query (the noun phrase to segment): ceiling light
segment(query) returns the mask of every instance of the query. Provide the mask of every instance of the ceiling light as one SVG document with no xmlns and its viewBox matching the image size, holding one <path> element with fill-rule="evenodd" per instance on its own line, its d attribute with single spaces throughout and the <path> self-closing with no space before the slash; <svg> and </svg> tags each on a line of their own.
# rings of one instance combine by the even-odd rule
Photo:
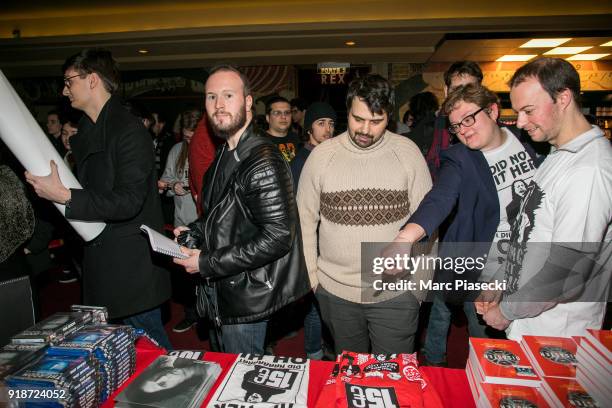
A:
<svg viewBox="0 0 612 408">
<path fill-rule="evenodd" d="M 575 54 L 580 53 L 594 47 L 590 46 L 585 46 L 583 47 L 560 47 L 554 48 L 544 53 L 546 55 L 556 55 Z"/>
<path fill-rule="evenodd" d="M 139 48 L 138 53 L 143 54 L 147 54 L 149 51 L 146 49 L 140 49 Z"/>
<path fill-rule="evenodd" d="M 543 48 L 556 47 L 562 44 L 571 40 L 571 38 L 545 38 L 543 39 L 533 39 L 521 45 L 520 48 Z"/>
<path fill-rule="evenodd" d="M 567 58 L 567 60 L 578 61 L 585 61 L 590 60 L 590 61 L 599 59 L 610 55 L 609 53 L 607 54 L 578 54 Z"/>
<path fill-rule="evenodd" d="M 537 56 L 537 54 L 532 54 L 534 55 L 505 55 L 495 60 L 498 62 L 502 62 L 521 61 L 527 61 Z"/>
<path fill-rule="evenodd" d="M 356 42 L 354 41 L 346 41 L 345 44 L 347 46 L 355 46 L 356 44 Z"/>
<path fill-rule="evenodd" d="M 612 40 L 610 41 L 609 41 L 603 44 L 601 44 L 601 46 L 606 47 L 612 47 Z"/>
</svg>

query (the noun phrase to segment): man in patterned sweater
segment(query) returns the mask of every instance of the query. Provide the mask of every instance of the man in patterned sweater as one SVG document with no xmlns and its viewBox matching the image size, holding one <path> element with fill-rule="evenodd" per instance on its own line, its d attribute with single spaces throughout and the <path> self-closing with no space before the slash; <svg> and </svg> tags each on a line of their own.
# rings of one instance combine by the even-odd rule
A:
<svg viewBox="0 0 612 408">
<path fill-rule="evenodd" d="M 398 230 L 418 206 L 421 200 L 431 187 L 431 180 L 426 163 L 417 146 L 407 138 L 385 131 L 393 109 L 394 94 L 390 82 L 377 75 L 369 75 L 355 80 L 350 84 L 346 100 L 348 115 L 348 131 L 319 145 L 308 158 L 302 172 L 298 192 L 298 205 L 301 221 L 305 256 L 310 279 L 320 305 L 322 317 L 334 337 L 336 353 L 346 350 L 358 352 L 389 353 L 412 352 L 418 319 L 419 303 L 410 292 L 374 303 L 362 295 L 361 262 L 361 242 L 391 242 Z"/>
</svg>

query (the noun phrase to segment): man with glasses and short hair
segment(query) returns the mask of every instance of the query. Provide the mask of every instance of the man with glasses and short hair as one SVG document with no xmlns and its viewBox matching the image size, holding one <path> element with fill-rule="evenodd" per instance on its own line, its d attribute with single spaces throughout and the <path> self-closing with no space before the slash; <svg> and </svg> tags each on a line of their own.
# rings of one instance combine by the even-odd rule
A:
<svg viewBox="0 0 612 408">
<path fill-rule="evenodd" d="M 396 238 L 395 242 L 413 243 L 432 235 L 455 208 L 456 212 L 443 239 L 443 243 L 493 243 L 485 270 L 490 272 L 486 277 L 480 276 L 481 270 L 475 269 L 459 274 L 452 270 L 443 269 L 436 271 L 436 282 L 454 282 L 456 278 L 474 281 L 492 276 L 499 266 L 498 257 L 504 255 L 498 248 L 508 241 L 514 212 L 506 210 L 513 200 L 511 187 L 516 180 L 529 181 L 535 173 L 533 150 L 522 145 L 512 132 L 497 125 L 499 106 L 497 95 L 481 85 L 468 84 L 454 89 L 443 104 L 443 113 L 449 117 L 449 129 L 461 142 L 442 152 L 440 173 L 432 189 L 425 197 Z M 423 353 L 428 365 L 445 365 L 447 336 L 451 320 L 451 311 L 446 301 L 461 302 L 468 321 L 469 334 L 473 337 L 487 337 L 484 324 L 479 321 L 473 303 L 461 296 L 448 292 L 434 292 Z M 449 245 L 443 245 L 439 257 L 445 258 L 444 250 Z M 483 246 L 477 244 L 476 251 Z M 474 256 L 483 256 L 479 252 Z"/>
<path fill-rule="evenodd" d="M 444 89 L 445 97 L 449 95 L 452 91 L 460 86 L 468 84 L 474 84 L 481 85 L 483 78 L 483 74 L 479 66 L 476 62 L 463 60 L 454 62 L 447 70 L 444 74 Z M 443 112 L 439 112 L 434 123 L 434 132 L 432 144 L 425 156 L 427 162 L 433 179 L 435 182 L 441 163 L 441 152 L 449 147 L 451 140 L 450 134 L 447 129 L 448 123 L 448 118 Z"/>
<path fill-rule="evenodd" d="M 145 224 L 161 232 L 162 224 L 160 204 L 157 191 L 157 176 L 150 136 L 141 122 L 124 108 L 116 93 L 119 86 L 119 74 L 116 63 L 109 51 L 101 49 L 87 49 L 68 58 L 64 64 L 64 84 L 63 95 L 70 99 L 72 107 L 85 113 L 79 123 L 78 132 L 70 141 L 78 170 L 78 177 L 83 189 L 68 189 L 61 183 L 55 163 L 51 162 L 51 174 L 47 176 L 35 176 L 26 172 L 26 178 L 40 197 L 65 205 L 65 216 L 69 219 L 106 223 L 106 227 L 97 237 L 85 244 L 83 264 L 83 300 L 85 304 L 107 307 L 110 318 L 145 330 L 166 349 L 172 348 L 162 325 L 160 305 L 170 297 L 170 281 L 168 272 L 153 263 L 148 240 L 140 231 L 140 225 Z"/>
<path fill-rule="evenodd" d="M 266 134 L 270 136 L 270 140 L 278 147 L 285 160 L 290 163 L 294 158 L 300 145 L 300 141 L 297 135 L 290 130 L 292 122 L 292 113 L 291 106 L 288 100 L 280 96 L 273 96 L 267 101 L 266 108 L 266 120 L 269 127 Z"/>
</svg>

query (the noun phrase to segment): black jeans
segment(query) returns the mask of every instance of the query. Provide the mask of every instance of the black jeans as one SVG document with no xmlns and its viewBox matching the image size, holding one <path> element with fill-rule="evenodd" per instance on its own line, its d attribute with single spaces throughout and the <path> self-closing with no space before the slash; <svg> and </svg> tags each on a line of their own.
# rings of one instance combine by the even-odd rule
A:
<svg viewBox="0 0 612 408">
<path fill-rule="evenodd" d="M 418 315 L 420 304 L 413 295 L 407 292 L 392 299 L 377 303 L 367 304 L 354 303 L 335 296 L 319 286 L 316 291 L 316 295 L 320 308 L 323 321 L 328 327 L 334 339 L 335 351 L 338 355 L 344 350 L 377 354 L 412 353 L 414 349 L 414 342 L 418 324 Z"/>
</svg>

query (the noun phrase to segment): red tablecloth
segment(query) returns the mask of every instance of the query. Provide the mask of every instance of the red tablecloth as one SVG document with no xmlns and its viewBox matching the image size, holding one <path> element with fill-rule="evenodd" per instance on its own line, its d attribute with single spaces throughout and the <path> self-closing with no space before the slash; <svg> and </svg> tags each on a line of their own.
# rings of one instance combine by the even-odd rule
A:
<svg viewBox="0 0 612 408">
<path fill-rule="evenodd" d="M 436 389 L 445 407 L 470 408 L 475 407 L 464 370 L 429 367 L 420 367 L 429 381 L 429 384 Z M 333 367 L 333 362 L 317 361 L 311 361 L 309 376 L 308 406 L 314 406 L 321 390 Z M 164 353 L 163 349 L 158 348 L 143 338 L 137 344 L 137 361 L 135 377 L 160 355 Z M 222 369 L 222 374 L 209 393 L 202 406 L 205 408 L 224 375 L 236 359 L 237 355 L 211 352 L 205 352 L 204 360 L 219 363 Z M 130 383 L 131 378 L 101 407 L 106 408 L 112 408 L 114 404 L 114 396 Z"/>
</svg>

